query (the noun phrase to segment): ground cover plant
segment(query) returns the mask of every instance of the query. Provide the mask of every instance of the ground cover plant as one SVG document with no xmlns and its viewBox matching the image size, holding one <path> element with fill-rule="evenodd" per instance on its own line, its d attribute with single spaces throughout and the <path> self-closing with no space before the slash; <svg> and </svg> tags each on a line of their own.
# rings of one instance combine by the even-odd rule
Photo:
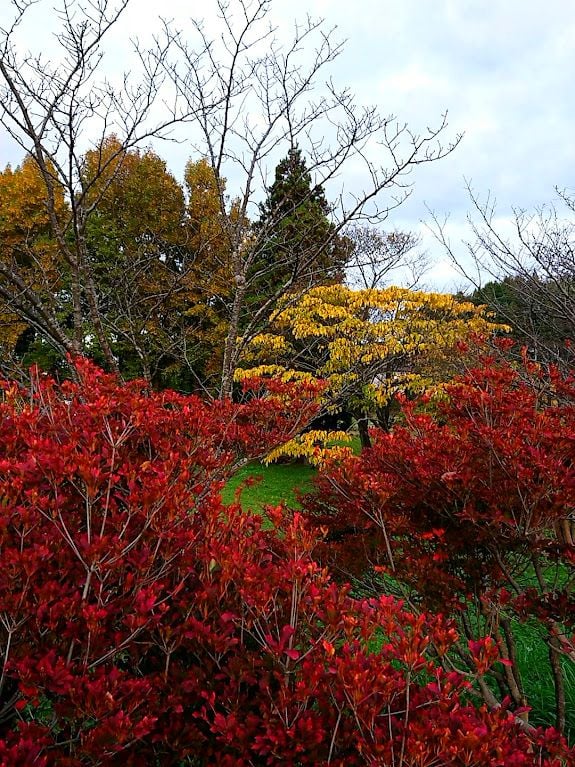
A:
<svg viewBox="0 0 575 767">
<path fill-rule="evenodd" d="M 443 668 L 441 661 L 459 639 L 453 623 L 443 616 L 418 612 L 388 596 L 358 601 L 312 558 L 317 539 L 299 514 L 269 507 L 266 512 L 273 529 L 263 531 L 260 517 L 221 503 L 219 492 L 225 473 L 250 456 L 255 457 L 299 428 L 293 417 L 311 417 L 317 392 L 275 384 L 240 403 L 203 401 L 170 393 L 153 394 L 142 381 L 122 384 L 83 361 L 76 366 L 77 382 L 58 385 L 45 376 L 35 376 L 30 392 L 6 382 L 0 409 L 0 488 L 1 700 L 0 765 L 19 765 L 287 765 L 566 765 L 572 757 L 555 731 L 528 731 L 511 711 L 474 704 L 468 676 Z M 497 644 L 486 638 L 467 645 L 477 679 L 499 663 Z"/>
<path fill-rule="evenodd" d="M 306 501 L 307 512 L 325 531 L 322 558 L 348 575 L 375 571 L 392 578 L 414 610 L 441 612 L 454 618 L 467 642 L 491 635 L 505 662 L 487 679 L 477 680 L 484 701 L 492 707 L 506 700 L 526 722 L 530 722 L 529 707 L 540 701 L 537 680 L 544 677 L 546 692 L 552 691 L 552 700 L 544 703 L 558 729 L 573 732 L 573 673 L 575 666 L 575 557 L 574 534 L 575 484 L 575 380 L 554 370 L 546 371 L 526 360 L 520 367 L 486 356 L 463 377 L 444 388 L 443 397 L 433 403 L 428 397 L 403 403 L 404 425 L 389 433 L 373 430 L 373 448 L 332 461 L 320 478 L 318 493 Z M 448 662 L 455 668 L 471 670 L 467 648 L 459 646 Z M 540 709 L 531 720 L 541 721 Z"/>
</svg>

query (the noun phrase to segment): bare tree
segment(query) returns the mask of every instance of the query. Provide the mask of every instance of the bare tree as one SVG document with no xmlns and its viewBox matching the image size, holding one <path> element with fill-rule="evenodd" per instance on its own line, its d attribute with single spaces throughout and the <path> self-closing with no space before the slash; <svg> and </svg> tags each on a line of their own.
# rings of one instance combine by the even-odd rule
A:
<svg viewBox="0 0 575 767">
<path fill-rule="evenodd" d="M 18 34 L 26 18 L 34 12 L 38 0 L 9 0 L 12 17 L 0 30 L 0 122 L 12 138 L 37 164 L 46 189 L 46 203 L 53 236 L 57 242 L 62 261 L 70 275 L 72 333 L 37 291 L 15 260 L 0 259 L 0 296 L 9 308 L 22 318 L 61 353 L 82 351 L 86 334 L 94 334 L 111 369 L 117 366 L 110 344 L 110 332 L 99 304 L 99 297 L 86 247 L 86 226 L 103 193 L 115 174 L 108 172 L 111 167 L 120 168 L 123 154 L 153 137 L 164 137 L 172 126 L 188 119 L 187 105 L 183 110 L 176 94 L 168 104 L 163 68 L 168 48 L 158 42 L 153 50 L 146 51 L 136 46 L 141 68 L 135 77 L 125 76 L 119 88 L 100 75 L 104 42 L 126 9 L 130 0 L 61 0 L 53 12 L 60 23 L 57 38 L 60 54 L 56 60 L 49 60 L 41 53 L 19 52 Z M 102 158 L 96 173 L 87 181 L 83 171 L 83 154 L 89 146 L 102 146 L 104 137 L 112 132 L 120 139 L 117 152 Z M 68 204 L 69 216 L 58 215 L 57 198 L 63 193 Z M 152 111 L 162 90 L 162 117 L 152 122 Z"/>
<path fill-rule="evenodd" d="M 412 233 L 396 232 L 386 232 L 366 223 L 352 224 L 344 231 L 351 244 L 351 255 L 348 265 L 348 282 L 351 286 L 361 289 L 374 289 L 383 288 L 392 279 L 400 280 L 407 287 L 414 288 L 419 284 L 428 267 L 427 254 L 419 249 L 420 238 Z"/>
<path fill-rule="evenodd" d="M 517 336 L 528 344 L 531 354 L 541 360 L 563 361 L 571 356 L 569 341 L 575 340 L 575 219 L 575 201 L 572 195 L 558 190 L 559 202 L 566 211 L 562 215 L 559 204 L 546 206 L 531 213 L 515 208 L 509 232 L 502 232 L 501 222 L 497 223 L 495 201 L 490 195 L 483 202 L 468 183 L 467 187 L 473 210 L 468 217 L 472 235 L 462 252 L 454 247 L 447 237 L 445 222 L 433 215 L 434 225 L 433 232 L 463 276 L 474 286 L 477 298 L 490 305 L 500 318 L 511 326 Z"/>
<path fill-rule="evenodd" d="M 322 243 L 281 280 L 254 312 L 247 301 L 251 286 L 263 277 L 258 260 L 270 230 L 263 227 L 247 236 L 245 224 L 262 188 L 269 188 L 269 171 L 275 158 L 298 146 L 305 154 L 316 185 L 335 187 L 351 163 L 364 166 L 363 187 L 358 191 L 340 191 L 330 213 L 335 225 L 328 235 L 335 238 L 351 221 L 364 220 L 381 223 L 410 194 L 410 172 L 418 165 L 437 160 L 453 150 L 460 137 L 445 144 L 440 142 L 446 126 L 445 115 L 436 128 L 429 128 L 420 136 L 390 116 L 382 116 L 376 108 L 357 105 L 349 89 L 338 89 L 328 77 L 329 67 L 343 49 L 323 23 L 309 19 L 295 26 L 290 40 L 283 45 L 270 22 L 270 0 L 218 0 L 220 33 L 207 32 L 202 23 L 194 23 L 195 45 L 166 26 L 165 35 L 181 54 L 166 69 L 190 113 L 197 116 L 198 139 L 195 150 L 209 159 L 217 178 L 222 180 L 221 203 L 223 211 L 227 203 L 223 188 L 224 175 L 235 182 L 238 216 L 228 219 L 229 256 L 234 289 L 229 308 L 229 329 L 225 342 L 220 393 L 225 396 L 231 394 L 234 372 L 243 349 L 269 316 L 277 301 L 297 284 L 301 292 L 301 274 L 313 274 L 313 267 L 328 243 Z M 270 229 L 280 222 L 271 220 Z"/>
</svg>

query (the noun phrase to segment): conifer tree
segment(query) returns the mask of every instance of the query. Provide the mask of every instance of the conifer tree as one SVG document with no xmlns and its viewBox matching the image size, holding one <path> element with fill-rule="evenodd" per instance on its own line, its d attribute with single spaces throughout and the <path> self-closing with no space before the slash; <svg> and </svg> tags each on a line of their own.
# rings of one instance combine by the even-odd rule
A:
<svg viewBox="0 0 575 767">
<path fill-rule="evenodd" d="M 260 217 L 254 228 L 262 243 L 260 255 L 254 265 L 253 271 L 258 289 L 254 298 L 257 302 L 257 292 L 268 294 L 275 283 L 291 281 L 294 288 L 304 288 L 317 285 L 342 281 L 345 266 L 350 254 L 349 244 L 346 239 L 339 235 L 336 227 L 329 219 L 330 208 L 322 185 L 313 185 L 312 176 L 300 149 L 294 145 L 276 167 L 274 183 L 268 188 L 267 198 L 260 206 Z"/>
</svg>

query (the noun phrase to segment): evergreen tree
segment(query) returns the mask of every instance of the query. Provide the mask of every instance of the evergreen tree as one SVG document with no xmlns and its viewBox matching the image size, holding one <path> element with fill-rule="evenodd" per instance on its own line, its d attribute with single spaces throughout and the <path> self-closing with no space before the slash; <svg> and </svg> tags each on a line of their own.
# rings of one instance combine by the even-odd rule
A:
<svg viewBox="0 0 575 767">
<path fill-rule="evenodd" d="M 269 296 L 275 287 L 289 282 L 291 288 L 302 288 L 342 281 L 346 263 L 350 255 L 349 241 L 337 234 L 336 226 L 328 219 L 330 208 L 321 185 L 313 185 L 311 174 L 300 149 L 296 146 L 290 149 L 287 156 L 276 167 L 274 183 L 269 187 L 266 200 L 260 207 L 260 217 L 254 226 L 260 252 L 255 260 L 252 272 L 257 288 L 256 293 Z"/>
</svg>

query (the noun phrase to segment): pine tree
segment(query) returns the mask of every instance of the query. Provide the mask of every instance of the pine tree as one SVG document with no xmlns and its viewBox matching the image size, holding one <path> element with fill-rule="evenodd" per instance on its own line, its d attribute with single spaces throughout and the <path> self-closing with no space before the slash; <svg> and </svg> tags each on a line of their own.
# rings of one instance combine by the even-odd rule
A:
<svg viewBox="0 0 575 767">
<path fill-rule="evenodd" d="M 313 185 L 312 176 L 298 146 L 290 148 L 287 156 L 277 165 L 273 184 L 269 187 L 266 201 L 260 205 L 260 217 L 254 228 L 261 245 L 261 252 L 255 262 L 253 272 L 260 293 L 269 295 L 274 286 L 290 282 L 290 288 L 302 288 L 341 281 L 350 252 L 346 239 L 338 235 L 336 227 L 329 219 L 330 208 L 322 185 Z"/>
</svg>

